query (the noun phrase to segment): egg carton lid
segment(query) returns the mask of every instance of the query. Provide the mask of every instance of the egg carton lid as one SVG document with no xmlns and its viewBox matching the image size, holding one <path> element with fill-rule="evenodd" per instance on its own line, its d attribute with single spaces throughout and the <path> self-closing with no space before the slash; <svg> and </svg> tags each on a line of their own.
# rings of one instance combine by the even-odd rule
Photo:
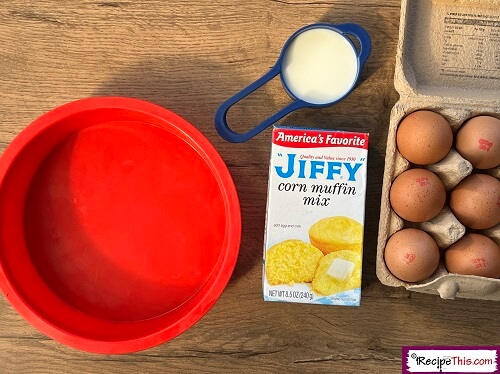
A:
<svg viewBox="0 0 500 374">
<path fill-rule="evenodd" d="M 401 13 L 395 72 L 395 87 L 402 97 L 417 97 L 428 102 L 448 102 L 490 106 L 495 107 L 500 106 L 500 51 L 498 47 L 500 43 L 500 0 L 402 0 Z"/>
</svg>

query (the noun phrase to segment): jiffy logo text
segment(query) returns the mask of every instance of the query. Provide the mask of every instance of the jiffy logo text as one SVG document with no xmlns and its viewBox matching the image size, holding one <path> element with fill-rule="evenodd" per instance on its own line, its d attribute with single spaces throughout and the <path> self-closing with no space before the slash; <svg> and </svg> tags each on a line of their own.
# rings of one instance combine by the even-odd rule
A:
<svg viewBox="0 0 500 374">
<path fill-rule="evenodd" d="M 286 155 L 287 157 L 287 162 L 285 167 L 281 166 L 275 166 L 276 173 L 282 178 L 289 178 L 295 175 L 301 179 L 316 179 L 321 175 L 325 176 L 325 180 L 335 180 L 335 176 L 346 176 L 348 181 L 356 181 L 356 175 L 363 163 L 355 162 L 348 162 L 332 161 L 318 160 L 298 159 L 296 154 L 290 153 Z"/>
</svg>

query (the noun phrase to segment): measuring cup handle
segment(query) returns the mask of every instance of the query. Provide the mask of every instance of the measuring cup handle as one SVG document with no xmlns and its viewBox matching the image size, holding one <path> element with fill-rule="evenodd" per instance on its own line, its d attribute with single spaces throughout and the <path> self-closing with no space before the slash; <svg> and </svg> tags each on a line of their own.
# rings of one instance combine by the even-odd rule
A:
<svg viewBox="0 0 500 374">
<path fill-rule="evenodd" d="M 289 113 L 299 108 L 308 105 L 302 101 L 295 101 L 271 116 L 255 127 L 246 133 L 243 134 L 237 133 L 230 129 L 225 118 L 230 107 L 260 87 L 280 73 L 280 65 L 276 64 L 270 71 L 253 83 L 246 87 L 223 103 L 221 105 L 216 112 L 215 117 L 215 127 L 221 137 L 228 141 L 236 143 L 247 141 Z"/>
<path fill-rule="evenodd" d="M 358 56 L 360 63 L 360 69 L 364 65 L 371 51 L 372 44 L 371 39 L 367 31 L 362 27 L 356 24 L 352 23 L 347 23 L 345 24 L 335 25 L 335 27 L 344 33 L 354 36 L 358 40 L 360 44 L 360 51 L 358 52 Z"/>
</svg>

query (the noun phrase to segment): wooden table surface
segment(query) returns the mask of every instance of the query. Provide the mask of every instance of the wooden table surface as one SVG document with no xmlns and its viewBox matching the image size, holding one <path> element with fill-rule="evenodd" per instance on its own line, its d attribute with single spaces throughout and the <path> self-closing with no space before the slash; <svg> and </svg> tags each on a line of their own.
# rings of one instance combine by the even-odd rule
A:
<svg viewBox="0 0 500 374">
<path fill-rule="evenodd" d="M 237 266 L 227 287 L 212 309 L 192 328 L 171 341 L 152 349 L 129 355 L 94 355 L 70 349 L 42 335 L 17 314 L 4 298 L 0 296 L 0 373 L 75 373 L 236 372 L 395 373 L 400 371 L 402 345 L 491 345 L 500 343 L 499 303 L 473 300 L 442 300 L 436 297 L 383 286 L 375 276 L 376 241 L 387 129 L 391 108 L 399 97 L 392 84 L 399 22 L 400 2 L 396 0 L 328 0 L 320 1 L 286 0 L 151 1 L 141 0 L 80 0 L 55 1 L 3 0 L 0 9 L 0 146 L 3 150 L 23 128 L 43 113 L 66 102 L 90 96 L 109 95 L 130 96 L 150 101 L 176 112 L 197 127 L 217 148 L 231 171 L 240 197 L 242 216 L 242 242 Z M 288 36 L 301 26 L 319 21 L 332 23 L 355 22 L 365 27 L 372 36 L 373 51 L 363 72 L 360 86 L 343 102 L 326 109 L 304 109 L 289 116 L 282 123 L 370 132 L 370 142 L 362 298 L 362 306 L 355 308 L 263 302 L 261 272 L 270 135 L 269 130 L 245 144 L 230 144 L 219 137 L 213 126 L 214 113 L 221 102 L 260 76 L 272 66 Z M 237 130 L 248 129 L 289 101 L 276 79 L 230 111 L 229 119 Z"/>
</svg>

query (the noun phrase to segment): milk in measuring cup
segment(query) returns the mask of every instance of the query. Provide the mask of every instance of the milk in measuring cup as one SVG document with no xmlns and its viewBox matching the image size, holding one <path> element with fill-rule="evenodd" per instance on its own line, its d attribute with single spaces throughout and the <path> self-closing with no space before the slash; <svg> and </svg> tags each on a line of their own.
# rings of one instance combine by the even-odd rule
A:
<svg viewBox="0 0 500 374">
<path fill-rule="evenodd" d="M 325 28 L 314 28 L 298 35 L 287 48 L 283 59 L 282 78 L 289 91 L 297 98 L 312 104 L 328 104 L 340 99 L 350 91 L 356 81 L 358 72 L 358 63 L 356 51 L 346 37 L 335 31 Z"/>
</svg>

